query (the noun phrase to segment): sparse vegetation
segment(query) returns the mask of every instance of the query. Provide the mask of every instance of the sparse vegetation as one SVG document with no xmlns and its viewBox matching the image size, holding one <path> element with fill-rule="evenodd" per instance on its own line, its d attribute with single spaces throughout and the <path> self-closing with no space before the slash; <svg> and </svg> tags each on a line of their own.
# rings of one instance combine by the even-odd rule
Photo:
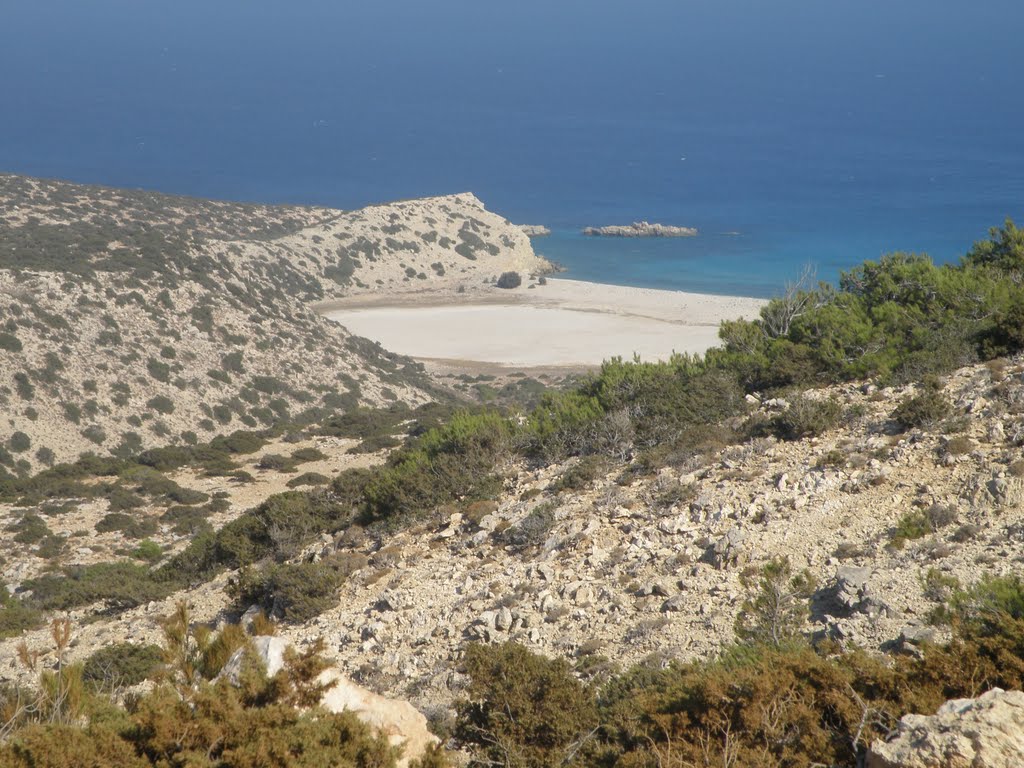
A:
<svg viewBox="0 0 1024 768">
<path fill-rule="evenodd" d="M 902 401 L 893 412 L 892 417 L 903 429 L 920 428 L 930 428 L 949 416 L 952 412 L 952 407 L 942 391 L 941 384 L 935 377 L 930 377 L 923 383 L 921 393 Z"/>
</svg>

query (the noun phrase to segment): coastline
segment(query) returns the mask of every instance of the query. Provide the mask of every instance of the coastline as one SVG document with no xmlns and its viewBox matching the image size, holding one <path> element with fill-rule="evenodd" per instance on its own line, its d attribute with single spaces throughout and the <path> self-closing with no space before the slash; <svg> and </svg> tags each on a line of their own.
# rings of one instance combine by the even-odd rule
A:
<svg viewBox="0 0 1024 768">
<path fill-rule="evenodd" d="M 359 335 L 378 341 L 389 350 L 427 361 L 443 361 L 447 366 L 484 364 L 504 368 L 590 368 L 615 355 L 630 359 L 635 352 L 646 360 L 666 360 L 673 352 L 699 354 L 718 343 L 718 326 L 724 319 L 754 318 L 767 300 L 747 297 L 725 296 L 605 284 L 549 277 L 546 284 L 506 291 L 486 286 L 459 293 L 453 289 L 384 295 L 364 294 L 316 305 L 317 311 Z"/>
</svg>

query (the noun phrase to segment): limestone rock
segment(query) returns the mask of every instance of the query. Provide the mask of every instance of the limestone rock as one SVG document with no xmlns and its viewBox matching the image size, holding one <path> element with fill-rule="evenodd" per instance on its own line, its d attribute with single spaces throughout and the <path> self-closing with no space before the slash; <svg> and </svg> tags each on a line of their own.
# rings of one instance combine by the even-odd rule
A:
<svg viewBox="0 0 1024 768">
<path fill-rule="evenodd" d="M 551 230 L 547 226 L 541 225 L 518 225 L 520 230 L 529 237 L 545 237 L 551 235 Z"/>
<path fill-rule="evenodd" d="M 351 711 L 361 720 L 386 735 L 391 744 L 403 747 L 403 759 L 397 764 L 402 768 L 422 756 L 427 747 L 439 741 L 428 731 L 426 718 L 408 702 L 383 697 L 357 685 L 345 677 L 337 667 L 329 667 L 318 678 L 319 682 L 330 685 L 320 704 L 331 712 Z M 272 676 L 283 668 L 285 652 L 289 644 L 281 637 L 261 636 L 252 639 L 252 645 L 260 661 L 265 665 L 267 674 Z M 237 682 L 245 649 L 239 649 L 227 663 L 219 676 Z"/>
<path fill-rule="evenodd" d="M 746 542 L 746 534 L 740 528 L 732 528 L 714 545 L 712 554 L 715 567 L 721 569 L 742 564 L 747 561 Z"/>
<path fill-rule="evenodd" d="M 640 237 L 659 237 L 663 238 L 696 236 L 698 232 L 696 228 L 665 225 L 641 221 L 628 225 L 616 225 L 600 227 L 588 227 L 583 230 L 583 234 L 587 236 L 635 238 Z"/>
<path fill-rule="evenodd" d="M 893 740 L 873 743 L 867 759 L 867 768 L 1018 768 L 1024 764 L 1024 692 L 1006 691 L 996 688 L 975 699 L 952 700 L 944 704 L 934 716 L 908 715 L 903 717 Z"/>
<path fill-rule="evenodd" d="M 872 573 L 871 568 L 850 566 L 841 566 L 837 569 L 835 589 L 836 600 L 841 607 L 848 611 L 857 611 L 862 609 L 867 601 L 869 592 L 868 581 Z"/>
</svg>

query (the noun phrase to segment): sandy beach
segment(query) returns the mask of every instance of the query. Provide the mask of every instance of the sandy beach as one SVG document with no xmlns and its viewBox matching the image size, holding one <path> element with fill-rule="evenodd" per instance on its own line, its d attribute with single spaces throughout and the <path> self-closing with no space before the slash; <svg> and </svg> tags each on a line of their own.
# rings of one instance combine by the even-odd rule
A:
<svg viewBox="0 0 1024 768">
<path fill-rule="evenodd" d="M 665 360 L 674 352 L 701 353 L 718 343 L 717 328 L 722 319 L 755 318 L 765 300 L 617 286 L 550 278 L 545 285 L 508 291 L 495 290 L 468 295 L 431 293 L 356 297 L 320 307 L 321 313 L 357 334 L 379 342 L 387 349 L 423 360 L 479 362 L 511 367 L 593 367 L 613 356 L 631 357 L 635 354 L 646 360 Z"/>
</svg>

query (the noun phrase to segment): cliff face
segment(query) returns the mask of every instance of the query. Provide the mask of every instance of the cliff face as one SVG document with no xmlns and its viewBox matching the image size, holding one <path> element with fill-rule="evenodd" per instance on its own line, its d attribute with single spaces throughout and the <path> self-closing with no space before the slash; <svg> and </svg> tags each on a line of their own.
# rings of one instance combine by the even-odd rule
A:
<svg viewBox="0 0 1024 768">
<path fill-rule="evenodd" d="M 304 413 L 400 400 L 414 405 L 426 399 L 417 365 L 390 355 L 316 315 L 310 303 L 356 294 L 454 288 L 458 283 L 481 285 L 506 270 L 537 271 L 545 263 L 534 255 L 527 236 L 468 194 L 374 207 L 350 213 L 324 209 L 238 205 L 0 175 L 0 469 L 20 473 L 91 451 L 128 453 L 152 445 L 195 441 L 240 428 L 252 429 Z"/>
</svg>

